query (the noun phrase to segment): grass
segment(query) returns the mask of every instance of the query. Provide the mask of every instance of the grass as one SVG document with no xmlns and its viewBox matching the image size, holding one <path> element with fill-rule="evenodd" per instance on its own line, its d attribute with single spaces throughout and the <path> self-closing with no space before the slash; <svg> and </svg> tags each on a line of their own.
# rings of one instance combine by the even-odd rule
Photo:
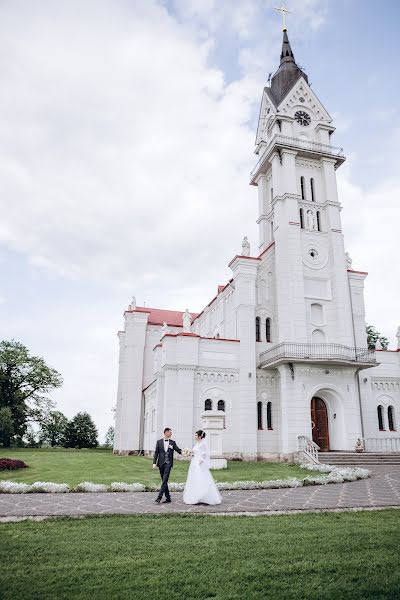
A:
<svg viewBox="0 0 400 600">
<path fill-rule="evenodd" d="M 400 595 L 399 544 L 400 536 L 399 511 L 389 510 L 380 512 L 346 513 L 272 517 L 152 516 L 100 517 L 0 524 L 0 562 L 0 597 L 4 600 L 87 599 L 150 600 L 166 597 L 170 600 L 262 600 L 398 599 Z"/>
<path fill-rule="evenodd" d="M 142 457 L 113 455 L 111 450 L 22 449 L 0 449 L 0 457 L 17 458 L 24 460 L 30 468 L 14 471 L 0 471 L 0 480 L 10 480 L 27 483 L 32 483 L 36 481 L 50 481 L 58 483 L 67 483 L 72 487 L 83 481 L 108 484 L 114 481 L 137 482 L 145 484 L 159 483 L 160 479 L 158 470 L 153 471 L 151 467 L 151 459 Z M 221 482 L 244 480 L 253 480 L 257 481 L 295 477 L 304 478 L 306 473 L 297 466 L 278 463 L 256 462 L 243 462 L 229 461 L 227 470 L 213 472 L 214 478 Z M 183 483 L 186 479 L 188 466 L 188 461 L 175 461 L 170 481 Z"/>
</svg>

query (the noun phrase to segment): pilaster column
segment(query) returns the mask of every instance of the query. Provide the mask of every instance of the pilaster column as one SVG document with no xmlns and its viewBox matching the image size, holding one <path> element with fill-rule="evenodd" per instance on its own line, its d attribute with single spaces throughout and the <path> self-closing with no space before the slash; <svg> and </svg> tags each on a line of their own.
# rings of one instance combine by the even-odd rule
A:
<svg viewBox="0 0 400 600">
<path fill-rule="evenodd" d="M 199 336 L 191 334 L 181 334 L 177 336 L 164 336 L 163 341 L 163 370 L 165 374 L 164 379 L 163 418 L 163 427 L 172 427 L 180 447 L 192 447 L 195 427 L 201 424 L 194 424 L 193 418 L 194 410 L 195 380 L 195 373 L 199 360 Z"/>
<path fill-rule="evenodd" d="M 131 311 L 125 313 L 125 328 L 122 373 L 119 385 L 120 399 L 120 411 L 117 435 L 119 442 L 118 452 L 139 452 L 142 402 L 144 351 L 148 313 Z"/>
<path fill-rule="evenodd" d="M 240 341 L 239 358 L 240 417 L 240 451 L 244 458 L 253 459 L 257 456 L 257 419 L 256 396 L 256 351 L 255 328 L 256 282 L 257 268 L 260 260 L 236 257 L 230 264 L 233 274 L 235 289 L 235 296 L 237 327 L 237 337 Z"/>
<path fill-rule="evenodd" d="M 118 453 L 120 449 L 121 443 L 121 433 L 122 411 L 122 384 L 124 377 L 125 355 L 125 331 L 118 331 L 119 349 L 119 367 L 118 378 L 117 397 L 115 417 L 115 432 L 113 446 L 113 452 Z"/>
</svg>

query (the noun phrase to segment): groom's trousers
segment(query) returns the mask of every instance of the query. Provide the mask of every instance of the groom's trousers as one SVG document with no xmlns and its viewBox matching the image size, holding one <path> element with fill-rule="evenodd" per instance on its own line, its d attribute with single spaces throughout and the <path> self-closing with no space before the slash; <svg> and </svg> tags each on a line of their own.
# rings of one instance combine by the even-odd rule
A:
<svg viewBox="0 0 400 600">
<path fill-rule="evenodd" d="M 162 483 L 158 496 L 160 499 L 165 494 L 166 499 L 170 501 L 170 494 L 168 486 L 168 481 L 170 474 L 171 469 L 172 467 L 171 463 L 165 463 L 159 467 L 161 479 L 162 479 Z"/>
</svg>

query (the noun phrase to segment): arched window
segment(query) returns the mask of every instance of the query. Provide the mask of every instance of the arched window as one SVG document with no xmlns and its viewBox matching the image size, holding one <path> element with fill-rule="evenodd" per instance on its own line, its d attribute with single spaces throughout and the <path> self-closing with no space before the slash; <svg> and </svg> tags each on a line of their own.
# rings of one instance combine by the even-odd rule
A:
<svg viewBox="0 0 400 600">
<path fill-rule="evenodd" d="M 273 403 L 269 402 L 267 404 L 267 426 L 269 430 L 271 430 L 273 429 L 272 424 L 272 404 Z"/>
<path fill-rule="evenodd" d="M 260 317 L 256 317 L 255 323 L 256 329 L 256 341 L 259 342 L 261 341 L 260 321 Z"/>
<path fill-rule="evenodd" d="M 219 400 L 218 403 L 217 407 L 218 411 L 225 411 L 225 404 L 224 400 Z"/>
<path fill-rule="evenodd" d="M 392 431 L 396 431 L 394 413 L 394 408 L 393 406 L 389 406 L 388 409 L 388 422 L 389 430 Z"/>
<path fill-rule="evenodd" d="M 325 333 L 321 330 L 317 329 L 312 332 L 312 343 L 315 344 L 322 344 L 326 342 Z"/>
<path fill-rule="evenodd" d="M 383 406 L 381 405 L 380 404 L 377 408 L 378 420 L 379 431 L 384 431 L 384 425 L 383 410 Z"/>
<path fill-rule="evenodd" d="M 314 180 L 312 177 L 310 181 L 311 189 L 311 199 L 314 203 L 316 199 L 315 196 L 315 189 Z"/>
<path fill-rule="evenodd" d="M 268 318 L 266 320 L 266 340 L 267 342 L 271 342 L 271 320 L 272 319 Z"/>
<path fill-rule="evenodd" d="M 262 402 L 260 401 L 258 402 L 257 403 L 257 426 L 259 430 L 262 430 L 263 428 L 262 415 Z"/>
<path fill-rule="evenodd" d="M 304 213 L 303 208 L 300 208 L 300 221 L 301 229 L 304 229 Z"/>
<path fill-rule="evenodd" d="M 305 180 L 303 176 L 302 175 L 300 179 L 301 191 L 301 196 L 304 201 L 306 199 L 305 184 Z"/>
<path fill-rule="evenodd" d="M 212 403 L 211 399 L 206 399 L 205 402 L 204 410 L 206 411 L 210 410 L 211 412 L 212 408 Z"/>
<path fill-rule="evenodd" d="M 321 224 L 320 211 L 317 211 L 316 215 L 317 223 L 317 230 L 320 231 L 321 231 Z"/>
</svg>

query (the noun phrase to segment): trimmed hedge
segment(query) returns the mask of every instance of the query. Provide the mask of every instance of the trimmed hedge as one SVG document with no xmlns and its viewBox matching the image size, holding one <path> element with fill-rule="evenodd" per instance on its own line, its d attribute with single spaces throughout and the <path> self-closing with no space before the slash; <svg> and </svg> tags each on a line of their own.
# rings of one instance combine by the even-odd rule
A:
<svg viewBox="0 0 400 600">
<path fill-rule="evenodd" d="M 28 466 L 26 463 L 21 460 L 17 459 L 4 458 L 0 458 L 0 471 L 5 470 L 15 470 L 23 468 L 27 468 Z"/>
</svg>

